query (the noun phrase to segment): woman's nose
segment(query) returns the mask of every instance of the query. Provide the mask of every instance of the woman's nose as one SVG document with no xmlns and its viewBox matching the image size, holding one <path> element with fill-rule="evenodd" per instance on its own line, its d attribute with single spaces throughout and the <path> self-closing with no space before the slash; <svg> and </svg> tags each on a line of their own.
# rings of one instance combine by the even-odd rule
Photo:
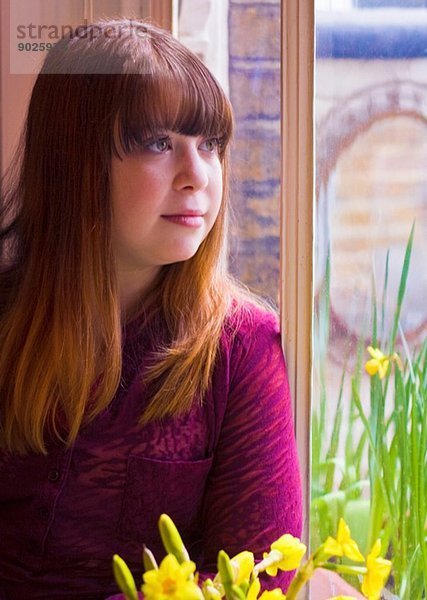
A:
<svg viewBox="0 0 427 600">
<path fill-rule="evenodd" d="M 184 148 L 177 152 L 176 165 L 176 171 L 174 179 L 174 187 L 178 190 L 192 190 L 194 191 L 204 189 L 206 188 L 209 182 L 209 178 L 206 164 L 199 152 L 197 148 L 187 147 L 189 148 Z"/>
</svg>

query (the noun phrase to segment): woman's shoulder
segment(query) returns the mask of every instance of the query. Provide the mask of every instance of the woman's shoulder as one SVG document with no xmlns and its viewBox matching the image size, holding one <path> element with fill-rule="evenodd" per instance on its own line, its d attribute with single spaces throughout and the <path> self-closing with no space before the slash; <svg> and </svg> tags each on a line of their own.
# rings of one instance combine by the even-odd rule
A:
<svg viewBox="0 0 427 600">
<path fill-rule="evenodd" d="M 280 331 L 278 312 L 267 302 L 257 297 L 248 297 L 235 297 L 232 302 L 224 323 L 224 335 L 231 341 L 236 341 L 240 344 L 250 344 L 256 340 L 260 342 L 264 340 L 270 341 L 278 338 Z"/>
<path fill-rule="evenodd" d="M 260 385 L 267 390 L 274 379 L 276 388 L 281 377 L 282 382 L 286 369 L 281 339 L 278 314 L 268 304 L 258 300 L 249 298 L 235 301 L 227 316 L 221 343 L 219 366 L 227 370 L 227 379 L 230 383 L 230 389 L 240 385 L 246 397 L 249 397 L 249 388 L 258 389 Z"/>
</svg>

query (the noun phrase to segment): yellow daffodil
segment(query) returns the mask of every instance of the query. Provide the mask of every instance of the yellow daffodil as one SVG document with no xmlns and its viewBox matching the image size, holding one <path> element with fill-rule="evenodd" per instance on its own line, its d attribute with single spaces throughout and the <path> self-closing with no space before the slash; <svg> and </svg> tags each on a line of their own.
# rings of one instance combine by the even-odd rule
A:
<svg viewBox="0 0 427 600">
<path fill-rule="evenodd" d="M 338 530 L 336 538 L 328 537 L 323 547 L 323 551 L 330 556 L 337 556 L 339 557 L 344 556 L 356 562 L 363 562 L 364 558 L 360 551 L 356 542 L 351 537 L 351 533 L 349 528 L 345 521 L 341 518 L 339 522 Z"/>
<path fill-rule="evenodd" d="M 367 572 L 363 579 L 361 589 L 363 594 L 370 600 L 379 600 L 381 591 L 389 576 L 391 568 L 391 562 L 378 556 L 381 550 L 381 543 L 378 538 L 371 551 L 368 555 L 366 561 Z"/>
<path fill-rule="evenodd" d="M 264 570 L 271 576 L 276 576 L 278 570 L 289 571 L 296 569 L 300 564 L 302 558 L 306 551 L 306 546 L 298 539 L 289 534 L 286 534 L 282 536 L 271 545 L 271 552 L 263 554 L 263 561 L 257 565 L 256 569 Z"/>
<path fill-rule="evenodd" d="M 282 591 L 278 588 L 275 589 L 271 591 L 266 591 L 260 596 L 260 600 L 286 600 L 286 595 L 284 595 Z"/>
<path fill-rule="evenodd" d="M 258 597 L 259 591 L 260 593 L 261 586 L 260 582 L 258 578 L 256 578 L 251 584 L 248 591 L 246 600 L 256 600 Z"/>
<path fill-rule="evenodd" d="M 145 572 L 143 576 L 144 583 L 142 587 L 142 591 L 146 600 L 203 600 L 203 595 L 201 590 L 191 577 L 195 570 L 195 563 L 191 561 L 185 561 L 180 564 L 174 555 L 168 554 L 163 560 L 158 568 Z"/>
<path fill-rule="evenodd" d="M 384 378 L 387 372 L 390 362 L 390 356 L 386 355 L 379 349 L 368 346 L 367 350 L 372 358 L 365 363 L 365 368 L 369 375 L 374 376 L 377 372 L 381 380 Z"/>
<path fill-rule="evenodd" d="M 243 551 L 235 556 L 231 559 L 231 563 L 234 571 L 234 583 L 238 585 L 245 581 L 248 581 L 254 567 L 255 562 L 253 553 L 248 551 Z"/>
</svg>

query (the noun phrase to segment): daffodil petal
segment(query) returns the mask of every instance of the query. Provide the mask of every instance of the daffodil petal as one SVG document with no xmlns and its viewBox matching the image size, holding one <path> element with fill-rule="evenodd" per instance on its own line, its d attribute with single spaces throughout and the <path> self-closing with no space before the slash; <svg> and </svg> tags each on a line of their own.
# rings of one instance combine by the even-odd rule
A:
<svg viewBox="0 0 427 600">
<path fill-rule="evenodd" d="M 283 593 L 279 588 L 275 588 L 275 589 L 270 591 L 266 591 L 260 596 L 260 600 L 286 600 L 286 596 Z"/>
<path fill-rule="evenodd" d="M 378 557 L 381 551 L 381 543 L 380 539 L 377 539 L 374 545 L 371 550 L 371 551 L 368 555 L 368 559 L 370 558 L 374 558 Z"/>
<path fill-rule="evenodd" d="M 247 596 L 247 600 L 256 600 L 260 591 L 261 587 L 260 581 L 257 577 L 252 583 L 249 588 Z"/>
<path fill-rule="evenodd" d="M 343 545 L 343 554 L 348 558 L 354 561 L 359 562 L 364 562 L 365 558 L 360 551 L 357 544 L 354 540 L 351 539 Z"/>
<path fill-rule="evenodd" d="M 273 565 L 266 568 L 265 571 L 269 576 L 275 577 L 277 574 L 278 570 L 278 566 L 277 565 Z"/>
<path fill-rule="evenodd" d="M 378 371 L 380 379 L 383 379 L 387 373 L 389 365 L 389 360 L 387 359 L 385 360 L 380 362 L 380 363 L 378 367 Z"/>
<path fill-rule="evenodd" d="M 278 568 L 287 571 L 296 569 L 300 564 L 302 558 L 306 551 L 306 546 L 297 538 L 289 534 L 285 534 L 271 545 L 271 551 L 276 550 L 282 554 L 282 558 L 278 563 Z"/>
<path fill-rule="evenodd" d="M 378 556 L 381 550 L 381 544 L 380 540 L 377 540 L 368 556 L 367 555 L 366 564 L 367 572 L 363 579 L 362 586 L 361 585 L 362 593 L 370 600 L 379 600 L 381 592 L 388 577 L 391 569 L 391 562 Z"/>
<path fill-rule="evenodd" d="M 324 544 L 324 552 L 330 556 L 343 556 L 343 550 L 341 544 L 335 539 L 329 536 Z"/>
<path fill-rule="evenodd" d="M 368 361 L 367 361 L 365 365 L 365 369 L 369 375 L 373 376 L 377 373 L 379 368 L 379 364 L 377 360 L 376 359 L 372 359 Z"/>
<path fill-rule="evenodd" d="M 340 518 L 338 528 L 337 535 L 336 539 L 339 544 L 341 544 L 350 539 L 351 534 L 350 529 L 343 518 Z"/>
<path fill-rule="evenodd" d="M 236 577 L 235 582 L 238 586 L 244 581 L 249 580 L 250 575 L 254 567 L 255 562 L 253 552 L 243 551 L 232 558 L 231 561 L 233 567 L 237 567 L 236 570 Z"/>
<path fill-rule="evenodd" d="M 373 359 L 379 360 L 379 361 L 383 359 L 385 355 L 383 353 L 380 349 L 376 348 L 371 347 L 373 346 L 368 346 L 367 350 Z"/>
</svg>

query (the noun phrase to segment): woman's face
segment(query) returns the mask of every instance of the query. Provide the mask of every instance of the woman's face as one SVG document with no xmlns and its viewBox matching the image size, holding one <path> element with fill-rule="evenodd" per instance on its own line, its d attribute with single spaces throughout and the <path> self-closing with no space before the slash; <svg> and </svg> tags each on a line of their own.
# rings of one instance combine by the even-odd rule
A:
<svg viewBox="0 0 427 600">
<path fill-rule="evenodd" d="M 220 207 L 222 192 L 222 171 L 217 140 L 200 136 L 187 136 L 168 131 L 158 134 L 154 139 L 147 141 L 143 148 L 121 159 L 113 157 L 112 164 L 113 246 L 119 275 L 126 272 L 140 273 L 157 271 L 161 266 L 189 259 L 195 254 L 216 220 Z"/>
</svg>

